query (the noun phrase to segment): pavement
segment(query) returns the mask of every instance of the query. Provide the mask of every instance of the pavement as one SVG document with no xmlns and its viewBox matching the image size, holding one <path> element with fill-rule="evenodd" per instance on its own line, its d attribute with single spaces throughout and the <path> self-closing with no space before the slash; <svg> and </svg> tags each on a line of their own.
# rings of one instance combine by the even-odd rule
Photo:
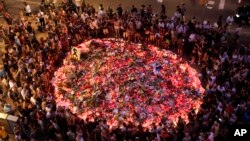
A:
<svg viewBox="0 0 250 141">
<path fill-rule="evenodd" d="M 90 3 L 91 4 L 96 8 L 101 4 L 103 4 L 104 8 L 109 6 L 115 10 L 118 6 L 120 3 L 124 9 L 130 9 L 132 5 L 134 5 L 138 8 L 140 8 L 143 3 L 146 6 L 150 4 L 157 13 L 159 13 L 161 9 L 160 7 L 162 3 L 163 4 L 167 7 L 166 8 L 167 15 L 172 16 L 176 9 L 176 6 L 185 3 L 187 10 L 186 15 L 188 20 L 195 16 L 199 19 L 197 20 L 204 18 L 214 22 L 217 21 L 218 18 L 221 14 L 224 18 L 225 17 L 231 14 L 234 14 L 235 11 L 240 4 L 237 3 L 236 0 L 208 0 L 208 3 L 212 3 L 205 6 L 202 6 L 199 2 L 199 0 L 135 0 L 137 1 L 131 0 L 85 0 L 86 3 Z M 161 2 L 158 1 L 163 1 Z"/>
<path fill-rule="evenodd" d="M 163 3 L 166 7 L 166 11 L 167 15 L 172 16 L 176 9 L 176 5 L 180 5 L 185 2 L 187 10 L 186 15 L 187 19 L 191 19 L 194 16 L 196 16 L 198 20 L 201 19 L 208 19 L 212 22 L 216 22 L 219 16 L 221 15 L 225 18 L 229 15 L 234 14 L 236 9 L 240 5 L 246 4 L 250 4 L 250 0 L 242 0 L 241 4 L 238 3 L 238 0 L 206 0 L 209 2 L 204 6 L 203 6 L 198 2 L 201 0 L 83 0 L 81 1 L 85 1 L 86 4 L 90 4 L 92 5 L 97 9 L 100 4 L 103 4 L 104 8 L 111 7 L 115 12 L 117 7 L 120 3 L 122 5 L 123 9 L 130 9 L 132 5 L 135 5 L 139 10 L 142 4 L 146 6 L 150 4 L 151 4 L 155 12 L 159 13 L 161 9 L 160 7 Z M 23 3 L 24 1 L 28 3 L 31 7 L 33 11 L 36 11 L 39 7 L 40 2 L 41 4 L 41 0 L 5 0 L 6 4 L 10 8 L 9 12 L 13 15 L 17 15 L 20 11 L 24 9 L 24 5 Z M 56 0 L 58 4 L 59 3 L 63 1 L 62 0 Z"/>
<path fill-rule="evenodd" d="M 243 0 L 239 5 L 238 0 L 208 0 L 207 4 L 202 6 L 199 2 L 201 0 L 135 0 L 85 0 L 85 3 L 89 3 L 95 7 L 97 9 L 100 4 L 103 4 L 104 8 L 111 7 L 116 13 L 116 8 L 117 8 L 119 4 L 121 4 L 124 10 L 129 9 L 130 10 L 132 5 L 135 5 L 138 9 L 139 10 L 142 4 L 146 6 L 146 8 L 149 4 L 153 6 L 154 12 L 159 13 L 161 10 L 161 4 L 164 4 L 166 8 L 166 13 L 168 16 L 172 16 L 176 10 L 176 6 L 185 3 L 187 11 L 186 12 L 186 19 L 188 20 L 195 16 L 197 20 L 201 21 L 202 20 L 208 20 L 212 23 L 218 22 L 217 21 L 220 15 L 225 19 L 230 15 L 235 15 L 236 9 L 240 6 L 246 4 L 250 4 L 250 0 Z M 250 25 L 243 25 L 242 28 L 243 28 L 242 32 L 243 42 L 250 42 L 247 38 L 250 38 Z M 230 31 L 234 32 L 237 25 L 233 25 L 232 30 Z M 163 2 L 158 2 L 161 1 Z"/>
</svg>

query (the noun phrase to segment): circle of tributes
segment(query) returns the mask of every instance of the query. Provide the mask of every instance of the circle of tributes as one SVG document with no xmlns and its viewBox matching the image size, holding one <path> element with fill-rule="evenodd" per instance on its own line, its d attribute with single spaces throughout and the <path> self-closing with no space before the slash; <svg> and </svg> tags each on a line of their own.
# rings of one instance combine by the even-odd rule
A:
<svg viewBox="0 0 250 141">
<path fill-rule="evenodd" d="M 97 118 L 105 119 L 110 128 L 122 127 L 122 123 L 131 123 L 136 126 L 141 124 L 144 129 L 149 129 L 154 125 L 156 125 L 165 120 L 170 121 L 175 125 L 179 117 L 183 117 L 184 121 L 188 122 L 188 112 L 192 109 L 197 111 L 201 104 L 201 100 L 204 90 L 198 77 L 197 72 L 184 61 L 171 51 L 160 49 L 152 45 L 143 46 L 145 45 L 130 43 L 122 40 L 110 39 L 92 39 L 77 46 L 78 49 L 82 51 L 81 60 L 79 61 L 72 59 L 70 54 L 64 59 L 63 64 L 54 74 L 52 82 L 55 89 L 54 96 L 58 106 L 64 106 L 79 117 L 83 119 L 93 120 Z"/>
</svg>

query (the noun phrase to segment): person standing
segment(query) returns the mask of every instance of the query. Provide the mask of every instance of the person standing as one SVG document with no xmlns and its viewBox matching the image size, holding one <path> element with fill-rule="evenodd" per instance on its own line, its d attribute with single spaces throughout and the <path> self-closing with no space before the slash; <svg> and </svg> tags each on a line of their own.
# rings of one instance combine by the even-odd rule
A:
<svg viewBox="0 0 250 141">
<path fill-rule="evenodd" d="M 52 4 L 53 8 L 56 8 L 57 6 L 57 2 L 58 4 L 57 0 L 52 0 Z"/>
<path fill-rule="evenodd" d="M 240 24 L 236 27 L 235 32 L 236 40 L 238 41 L 239 38 L 242 32 L 242 26 Z"/>
<path fill-rule="evenodd" d="M 114 22 L 114 23 L 115 36 L 118 38 L 120 37 L 121 21 L 120 23 L 119 19 L 115 19 Z"/>
<path fill-rule="evenodd" d="M 46 27 L 45 26 L 45 21 L 44 14 L 41 9 L 40 11 L 39 9 L 38 15 L 39 21 L 42 28 Z"/>
<path fill-rule="evenodd" d="M 0 12 L 2 12 L 6 10 L 7 10 L 6 5 L 4 1 L 1 1 L 0 4 Z"/>
<path fill-rule="evenodd" d="M 76 10 L 78 15 L 82 14 L 80 13 L 81 11 L 81 0 L 75 0 Z"/>
<path fill-rule="evenodd" d="M 31 8 L 29 4 L 26 3 L 28 2 L 24 2 L 25 8 L 24 8 L 26 15 L 26 16 L 30 16 L 32 11 L 31 12 Z"/>
<path fill-rule="evenodd" d="M 161 16 L 165 16 L 166 14 L 166 9 L 164 4 L 161 5 L 161 10 L 160 14 Z"/>
<path fill-rule="evenodd" d="M 231 15 L 229 15 L 226 20 L 227 25 L 230 26 L 233 24 L 234 20 L 233 16 Z"/>
<path fill-rule="evenodd" d="M 121 17 L 123 12 L 123 10 L 121 4 L 119 4 L 119 6 L 117 8 L 117 13 L 119 17 Z"/>
<path fill-rule="evenodd" d="M 181 11 L 180 12 L 182 16 L 182 21 L 185 22 L 185 18 L 186 8 L 186 6 L 184 2 L 180 8 Z"/>
<path fill-rule="evenodd" d="M 3 14 L 3 16 L 9 26 L 10 25 L 12 24 L 12 18 L 10 14 L 6 11 L 4 11 Z"/>
<path fill-rule="evenodd" d="M 218 20 L 217 23 L 218 27 L 221 28 L 223 24 L 223 19 L 222 15 L 220 15 Z"/>
</svg>

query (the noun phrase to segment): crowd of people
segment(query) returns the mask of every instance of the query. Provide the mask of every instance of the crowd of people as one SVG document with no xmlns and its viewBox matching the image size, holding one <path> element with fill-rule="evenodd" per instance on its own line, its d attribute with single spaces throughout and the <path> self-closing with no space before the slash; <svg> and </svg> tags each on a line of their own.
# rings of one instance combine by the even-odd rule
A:
<svg viewBox="0 0 250 141">
<path fill-rule="evenodd" d="M 173 16 L 166 16 L 166 6 L 162 5 L 160 14 L 156 14 L 150 5 L 147 6 L 143 5 L 139 8 L 133 6 L 128 10 L 124 10 L 121 4 L 114 10 L 110 8 L 105 9 L 101 3 L 98 9 L 90 5 L 76 6 L 69 0 L 58 7 L 51 3 L 44 3 L 38 13 L 33 13 L 28 3 L 24 3 L 25 12 L 20 12 L 19 20 L 13 20 L 11 16 L 4 7 L 1 9 L 5 14 L 3 15 L 8 25 L 1 27 L 1 38 L 5 39 L 6 47 L 6 52 L 1 55 L 4 66 L 1 70 L 0 75 L 1 92 L 0 107 L 2 112 L 19 116 L 19 121 L 14 128 L 15 140 L 20 141 L 25 140 L 40 141 L 46 140 L 51 141 L 55 140 L 80 141 L 100 141 L 140 140 L 144 141 L 179 140 L 186 141 L 197 140 L 201 141 L 228 140 L 231 135 L 230 127 L 243 124 L 250 125 L 250 119 L 249 74 L 249 64 L 250 60 L 249 51 L 249 44 L 241 44 L 238 40 L 241 27 L 239 26 L 236 33 L 232 33 L 228 30 L 233 22 L 230 18 L 223 19 L 223 17 L 219 18 L 218 22 L 214 25 L 208 21 L 199 21 L 194 17 L 188 21 L 185 18 L 186 8 L 184 3 L 177 7 Z M 198 113 L 190 110 L 189 117 L 189 123 L 186 123 L 180 118 L 176 127 L 163 122 L 149 130 L 144 131 L 140 126 L 136 127 L 128 124 L 124 124 L 122 129 L 118 128 L 111 131 L 105 119 L 95 119 L 94 122 L 87 119 L 83 120 L 79 119 L 76 115 L 61 107 L 57 107 L 53 99 L 53 89 L 49 81 L 53 75 L 53 72 L 60 66 L 65 55 L 70 49 L 70 47 L 78 44 L 89 38 L 104 38 L 109 37 L 123 38 L 128 41 L 145 43 L 146 44 L 155 44 L 162 48 L 169 49 L 177 52 L 178 55 L 183 56 L 192 64 L 200 68 L 201 76 L 202 81 L 206 90 L 201 107 Z M 49 37 L 37 39 L 36 34 L 40 32 L 47 32 Z M 35 28 L 29 20 L 36 17 L 38 24 Z M 4 100 L 9 99 L 13 100 L 13 105 Z"/>
</svg>

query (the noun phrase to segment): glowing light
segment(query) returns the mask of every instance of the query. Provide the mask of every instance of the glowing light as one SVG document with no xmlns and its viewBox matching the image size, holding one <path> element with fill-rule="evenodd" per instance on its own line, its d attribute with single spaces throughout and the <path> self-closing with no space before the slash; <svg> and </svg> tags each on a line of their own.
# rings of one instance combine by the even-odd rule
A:
<svg viewBox="0 0 250 141">
<path fill-rule="evenodd" d="M 55 89 L 55 95 L 57 106 L 63 106 L 70 109 L 72 112 L 76 112 L 80 118 L 94 120 L 95 117 L 101 117 L 106 119 L 111 129 L 120 126 L 120 121 L 127 123 L 131 122 L 136 125 L 140 124 L 145 128 L 151 128 L 153 124 L 159 124 L 164 117 L 176 124 L 179 115 L 188 123 L 187 113 L 193 107 L 196 111 L 200 106 L 202 97 L 204 90 L 201 85 L 197 72 L 181 59 L 177 58 L 177 55 L 170 51 L 163 50 L 151 45 L 145 48 L 140 45 L 125 42 L 121 40 L 109 39 L 97 39 L 85 42 L 77 46 L 84 52 L 88 52 L 87 59 L 73 63 L 70 59 L 70 54 L 63 62 L 64 65 L 55 72 L 52 82 Z"/>
</svg>

